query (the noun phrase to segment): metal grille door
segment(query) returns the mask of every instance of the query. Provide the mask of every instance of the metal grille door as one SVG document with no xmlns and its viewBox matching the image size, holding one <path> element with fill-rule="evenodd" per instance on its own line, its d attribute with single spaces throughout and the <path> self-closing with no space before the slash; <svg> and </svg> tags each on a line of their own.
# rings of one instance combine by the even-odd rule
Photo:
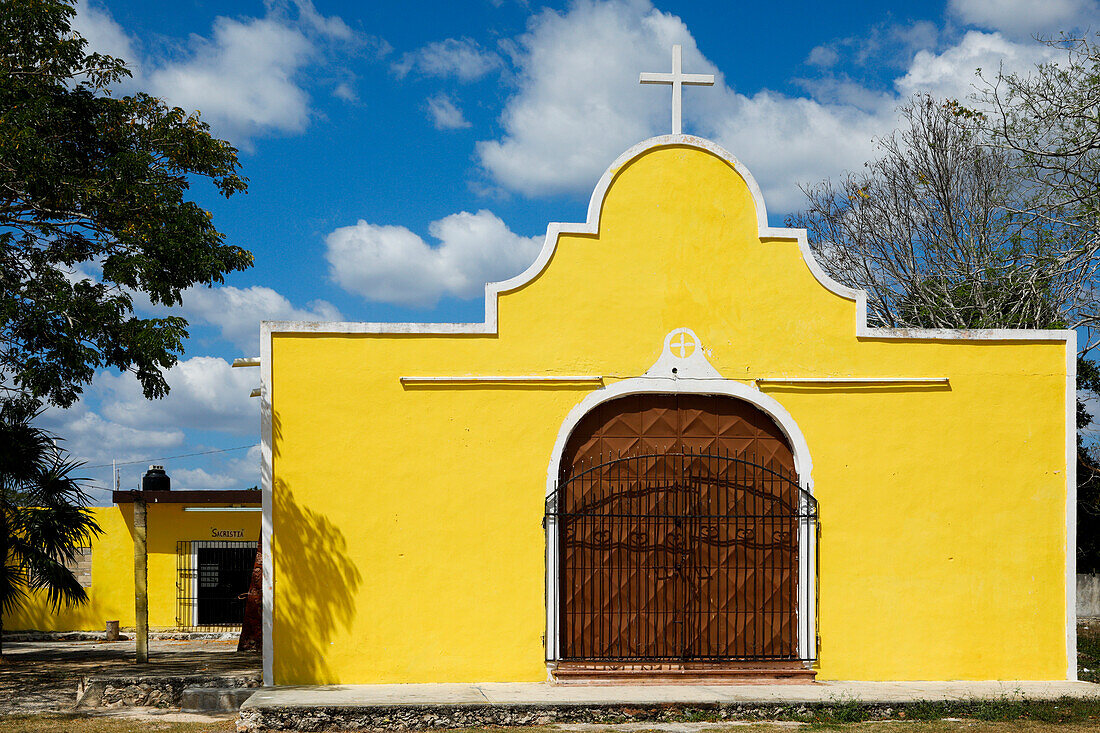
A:
<svg viewBox="0 0 1100 733">
<path fill-rule="evenodd" d="M 606 402 L 601 412 L 583 419 L 568 443 L 557 490 L 547 503 L 548 525 L 556 535 L 558 584 L 558 657 L 564 661 L 643 661 L 796 660 L 805 658 L 799 644 L 800 573 L 808 570 L 803 542 L 816 528 L 816 500 L 798 485 L 791 452 L 777 426 L 755 407 L 726 397 L 654 395 Z"/>
<path fill-rule="evenodd" d="M 817 519 L 813 499 L 789 476 L 738 458 L 714 454 L 668 453 L 617 457 L 581 470 L 558 489 L 554 519 L 559 532 L 562 658 L 568 660 L 793 660 L 799 658 L 797 613 L 800 527 Z"/>
<path fill-rule="evenodd" d="M 239 627 L 242 623 L 245 605 L 258 546 L 255 541 L 178 541 L 177 549 L 177 626 L 185 628 L 204 628 Z"/>
</svg>

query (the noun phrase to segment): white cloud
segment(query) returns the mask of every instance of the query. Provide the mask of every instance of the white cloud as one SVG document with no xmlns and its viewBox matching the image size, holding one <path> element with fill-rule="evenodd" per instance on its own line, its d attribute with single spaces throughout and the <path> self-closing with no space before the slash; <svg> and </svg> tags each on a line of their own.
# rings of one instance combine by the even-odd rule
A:
<svg viewBox="0 0 1100 733">
<path fill-rule="evenodd" d="M 81 468 L 74 472 L 76 476 L 91 480 L 86 485 L 96 503 L 103 505 L 111 503 L 109 491 L 112 487 L 110 463 L 114 460 L 121 462 L 142 461 L 149 456 L 160 456 L 178 451 L 186 442 L 186 432 L 176 427 L 160 430 L 124 426 L 107 420 L 88 406 L 86 399 L 67 409 L 48 408 L 37 423 L 61 438 L 59 444 L 67 453 L 70 459 L 80 461 L 88 465 L 107 465 L 107 468 Z M 124 487 L 133 487 L 135 471 L 126 476 Z"/>
<path fill-rule="evenodd" d="M 294 78 L 314 51 L 312 44 L 302 31 L 272 17 L 238 20 L 221 17 L 215 20 L 212 39 L 194 38 L 189 58 L 154 69 L 148 74 L 148 85 L 153 92 L 186 109 L 197 110 L 221 133 L 236 139 L 263 131 L 294 133 L 304 131 L 310 116 L 309 97 Z"/>
<path fill-rule="evenodd" d="M 427 99 L 429 113 L 437 130 L 450 130 L 468 128 L 472 125 L 466 120 L 461 109 L 457 107 L 451 99 L 445 94 L 439 94 Z"/>
<path fill-rule="evenodd" d="M 588 193 L 613 158 L 637 141 L 669 130 L 669 89 L 639 86 L 638 71 L 663 71 L 670 65 L 669 48 L 674 43 L 682 44 L 685 71 L 716 74 L 716 87 L 684 92 L 685 130 L 714 138 L 747 163 L 760 182 L 771 206 L 781 211 L 795 207 L 801 200 L 795 184 L 803 180 L 814 180 L 863 162 L 871 153 L 871 138 L 890 128 L 895 100 L 879 93 L 864 101 L 873 111 L 845 104 L 824 104 L 809 98 L 793 98 L 766 91 L 747 97 L 729 90 L 715 66 L 701 54 L 681 19 L 657 10 L 643 0 L 617 0 L 608 3 L 578 2 L 565 15 L 546 10 L 532 22 L 530 32 L 521 39 L 516 60 L 520 70 L 518 91 L 508 102 L 502 115 L 504 138 L 478 143 L 481 164 L 499 186 L 531 196 L 562 193 Z"/>
<path fill-rule="evenodd" d="M 89 48 L 124 57 L 135 77 L 120 84 L 123 91 L 142 89 L 188 110 L 198 110 L 219 136 L 226 137 L 241 145 L 248 145 L 251 137 L 270 133 L 293 134 L 305 130 L 312 115 L 309 95 L 303 86 L 306 67 L 321 60 L 323 48 L 334 42 L 348 44 L 359 40 L 341 18 L 320 16 L 309 0 L 295 0 L 296 19 L 285 4 L 271 3 L 265 17 L 215 18 L 210 37 L 192 36 L 185 51 L 171 58 L 146 56 L 138 53 L 136 44 L 103 7 L 81 0 L 73 24 L 89 41 Z M 375 39 L 371 41 L 380 47 L 385 43 Z"/>
<path fill-rule="evenodd" d="M 166 468 L 172 482 L 172 488 L 179 490 L 220 490 L 242 488 L 235 477 L 224 474 L 212 474 L 201 468 L 188 469 L 182 468 Z"/>
<path fill-rule="evenodd" d="M 259 486 L 261 479 L 261 446 L 256 444 L 243 453 L 238 451 L 212 456 L 205 459 L 208 463 L 205 467 L 183 467 L 194 463 L 195 457 L 164 461 L 165 468 L 171 479 L 173 489 L 205 490 L 245 489 Z"/>
<path fill-rule="evenodd" d="M 223 338 L 235 344 L 248 355 L 259 354 L 259 325 L 261 320 L 310 321 L 338 321 L 344 319 L 338 309 L 326 301 L 316 300 L 309 303 L 306 309 L 296 308 L 288 299 L 271 288 L 260 286 L 241 288 L 231 286 L 211 287 L 193 287 L 184 292 L 182 313 L 189 321 L 200 320 L 218 328 Z"/>
<path fill-rule="evenodd" d="M 1094 25 L 1100 17 L 1097 4 L 1094 0 L 1045 0 L 1038 2 L 1031 0 L 949 0 L 948 12 L 964 23 L 989 29 L 1002 31 L 1016 37 L 1051 34 L 1061 31 L 1072 31 Z"/>
<path fill-rule="evenodd" d="M 88 407 L 84 401 L 69 409 L 49 408 L 40 422 L 63 439 L 60 445 L 72 455 L 90 462 L 109 462 L 113 459 L 122 460 L 134 460 L 150 453 L 164 452 L 181 446 L 185 439 L 184 431 L 177 426 L 166 426 L 161 429 L 139 428 L 112 423 Z"/>
<path fill-rule="evenodd" d="M 468 298 L 482 294 L 485 283 L 505 279 L 519 273 L 533 261 L 541 245 L 542 238 L 527 238 L 512 233 L 502 220 L 486 209 L 473 214 L 462 212 L 434 222 L 429 227 L 429 234 L 440 242 L 433 246 L 405 227 L 376 225 L 360 220 L 356 225 L 339 228 L 328 235 L 326 257 L 330 265 L 331 276 L 340 286 L 369 300 L 409 306 L 431 306 L 444 296 Z"/>
<path fill-rule="evenodd" d="M 126 34 L 105 8 L 90 3 L 86 0 L 78 0 L 76 7 L 77 12 L 72 21 L 72 28 L 88 41 L 86 51 L 104 53 L 126 61 L 133 72 L 139 58 L 133 40 Z"/>
<path fill-rule="evenodd" d="M 812 49 L 806 60 L 806 64 L 823 68 L 834 68 L 843 59 L 851 71 L 871 67 L 876 69 L 889 68 L 905 68 L 917 51 L 936 48 L 941 35 L 940 27 L 926 20 L 907 23 L 884 22 L 873 25 L 864 33 L 834 40 Z"/>
<path fill-rule="evenodd" d="M 508 102 L 502 115 L 503 138 L 479 143 L 478 150 L 482 166 L 499 186 L 531 196 L 564 193 L 587 194 L 614 157 L 641 139 L 669 131 L 669 90 L 665 87 L 643 87 L 638 84 L 638 71 L 665 71 L 670 64 L 669 49 L 674 42 L 682 45 L 685 71 L 716 74 L 716 88 L 686 90 L 684 97 L 684 130 L 710 136 L 746 162 L 763 187 L 768 202 L 779 211 L 796 207 L 801 201 L 796 182 L 814 180 L 863 162 L 871 153 L 871 137 L 887 130 L 893 118 L 894 100 L 879 94 L 864 102 L 874 107 L 872 112 L 846 104 L 824 104 L 809 98 L 793 98 L 765 91 L 749 97 L 730 91 L 716 67 L 702 55 L 681 19 L 657 10 L 643 0 L 617 0 L 608 3 L 578 2 L 565 15 L 546 10 L 532 22 L 530 32 L 521 39 L 516 60 L 520 70 L 518 91 Z"/>
<path fill-rule="evenodd" d="M 998 33 L 987 33 L 969 30 L 958 43 L 937 54 L 923 50 L 916 54 L 907 72 L 894 83 L 900 95 L 906 96 L 920 91 L 931 90 L 940 96 L 965 100 L 974 93 L 976 80 L 975 71 L 980 68 L 988 76 L 995 76 L 1001 64 L 1008 70 L 1025 70 L 1040 62 L 1055 58 L 1059 54 L 1056 50 L 1042 44 L 1013 42 Z"/>
<path fill-rule="evenodd" d="M 501 67 L 503 62 L 498 54 L 483 49 L 474 41 L 468 38 L 458 39 L 449 38 L 442 41 L 431 43 L 414 52 L 404 54 L 392 67 L 395 73 L 402 78 L 414 70 L 426 76 L 443 77 L 453 77 L 465 82 L 472 82 Z"/>
<path fill-rule="evenodd" d="M 311 0 L 294 0 L 294 4 L 298 12 L 301 23 L 321 36 L 349 42 L 355 40 L 355 34 L 347 24 L 338 16 L 323 16 L 316 9 Z"/>
<path fill-rule="evenodd" d="M 42 426 L 62 438 L 60 445 L 72 458 L 88 465 L 75 473 L 92 481 L 89 487 L 94 500 L 101 505 L 110 503 L 112 461 L 118 461 L 122 488 L 134 488 L 150 462 L 165 464 L 176 489 L 246 488 L 259 484 L 260 446 L 255 444 L 245 452 L 235 451 L 173 459 L 169 457 L 210 450 L 213 446 L 195 441 L 189 431 L 198 426 L 204 431 L 223 432 L 236 436 L 230 445 L 239 445 L 258 432 L 257 408 L 242 419 L 237 408 L 211 405 L 217 398 L 208 394 L 218 389 L 195 388 L 193 375 L 183 380 L 169 373 L 174 391 L 167 400 L 143 402 L 131 377 L 102 372 L 98 375 L 82 400 L 68 410 L 49 408 L 39 421 Z M 241 375 L 225 374 L 229 368 L 224 362 L 219 369 L 211 370 L 239 386 L 243 382 L 250 383 Z M 221 388 L 221 396 L 240 408 L 241 394 Z M 233 372 L 251 372 L 252 380 L 256 380 L 256 370 L 238 369 Z M 183 371 L 192 371 L 193 364 L 184 363 Z"/>
<path fill-rule="evenodd" d="M 338 98 L 348 102 L 358 102 L 358 95 L 352 85 L 347 82 L 339 82 L 333 91 L 333 95 Z"/>
<path fill-rule="evenodd" d="M 237 452 L 228 455 L 235 456 L 229 458 L 221 464 L 222 473 L 236 479 L 238 488 L 249 488 L 260 484 L 261 472 L 262 446 L 258 443 L 247 450 L 243 455 Z"/>
<path fill-rule="evenodd" d="M 223 339 L 232 343 L 248 355 L 259 354 L 259 327 L 262 320 L 287 321 L 340 321 L 345 320 L 339 310 L 329 302 L 319 299 L 308 302 L 305 308 L 296 307 L 287 298 L 271 288 L 257 285 L 244 288 L 229 286 L 209 287 L 198 285 L 182 291 L 182 304 L 170 307 L 152 303 L 146 293 L 139 291 L 129 291 L 136 312 L 144 316 L 182 316 L 191 325 L 210 325 L 217 329 Z M 94 263 L 82 263 L 65 274 L 71 282 L 86 280 L 98 281 L 101 273 Z"/>
<path fill-rule="evenodd" d="M 665 71 L 670 64 L 669 49 L 673 43 L 683 44 L 684 70 L 695 73 L 717 73 L 713 65 L 703 59 L 680 19 L 657 11 L 645 0 L 615 0 L 605 3 L 582 0 L 564 14 L 546 9 L 530 22 L 530 31 L 518 40 L 515 60 L 519 68 L 517 93 L 508 101 L 501 116 L 504 138 L 478 143 L 479 162 L 499 185 L 531 196 L 590 190 L 606 166 L 621 152 L 637 141 L 668 130 L 668 88 L 639 86 L 639 71 Z M 707 90 L 687 90 L 683 98 L 689 110 Z"/>
<path fill-rule="evenodd" d="M 737 95 L 726 112 L 715 115 L 708 125 L 711 135 L 747 165 L 762 187 L 766 204 L 772 212 L 796 211 L 805 199 L 795 185 L 800 182 L 814 182 L 847 169 L 852 169 L 874 156 L 873 138 L 886 133 L 892 125 L 894 100 L 880 97 L 881 108 L 870 113 L 852 105 L 824 104 L 805 98 L 792 98 L 769 92 L 761 92 L 749 98 Z"/>
<path fill-rule="evenodd" d="M 834 47 L 825 45 L 820 45 L 813 48 L 808 55 L 805 63 L 812 65 L 826 68 L 834 66 L 839 60 L 839 53 Z"/>
<path fill-rule="evenodd" d="M 889 134 L 897 124 L 897 108 L 910 93 L 923 92 L 966 99 L 978 67 L 995 73 L 1001 59 L 1008 69 L 1024 70 L 1055 52 L 1033 42 L 1015 42 L 998 33 L 968 32 L 959 41 L 936 52 L 928 49 L 941 42 L 939 30 L 929 22 L 875 26 L 864 39 L 844 39 L 816 48 L 808 61 L 825 67 L 843 52 L 862 65 L 899 68 L 894 91 L 876 91 L 849 78 L 825 74 L 822 78 L 799 81 L 810 93 L 799 97 L 766 90 L 747 95 L 729 88 L 715 66 L 703 56 L 680 18 L 657 10 L 646 0 L 577 0 L 567 12 L 543 11 L 531 21 L 528 32 L 514 45 L 518 87 L 501 112 L 502 137 L 477 143 L 480 165 L 495 186 L 529 196 L 563 194 L 587 195 L 605 169 L 620 153 L 642 139 L 668 131 L 668 87 L 640 87 L 638 71 L 665 71 L 669 65 L 669 46 L 682 44 L 685 72 L 716 74 L 716 86 L 684 92 L 684 130 L 714 139 L 747 164 L 761 186 L 773 214 L 797 209 L 804 200 L 796 184 L 815 181 L 857 168 L 876 155 L 873 140 Z"/>
<path fill-rule="evenodd" d="M 97 375 L 93 388 L 101 404 L 99 413 L 111 422 L 130 428 L 158 431 L 197 429 L 253 436 L 258 430 L 259 411 L 258 401 L 249 397 L 251 389 L 259 385 L 256 369 L 236 369 L 223 359 L 205 356 L 197 356 L 179 362 L 164 374 L 171 390 L 166 398 L 155 400 L 146 400 L 137 381 L 130 373 L 116 374 L 104 371 Z"/>
</svg>

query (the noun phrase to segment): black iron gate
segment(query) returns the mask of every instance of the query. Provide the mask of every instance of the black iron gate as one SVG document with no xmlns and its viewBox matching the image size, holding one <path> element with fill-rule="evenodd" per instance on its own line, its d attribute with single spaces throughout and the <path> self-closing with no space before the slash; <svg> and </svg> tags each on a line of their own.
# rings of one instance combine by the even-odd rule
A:
<svg viewBox="0 0 1100 733">
<path fill-rule="evenodd" d="M 690 452 L 619 455 L 593 464 L 574 466 L 547 503 L 547 524 L 557 541 L 559 660 L 568 661 L 813 660 L 814 644 L 799 645 L 800 636 L 810 637 L 812 629 L 800 629 L 799 606 L 814 602 L 800 578 L 812 571 L 805 545 L 817 530 L 817 501 L 799 486 L 796 475 L 778 466 L 766 466 L 744 457 Z"/>
<path fill-rule="evenodd" d="M 177 628 L 233 628 L 241 626 L 258 545 L 256 541 L 178 541 L 177 546 Z"/>
</svg>

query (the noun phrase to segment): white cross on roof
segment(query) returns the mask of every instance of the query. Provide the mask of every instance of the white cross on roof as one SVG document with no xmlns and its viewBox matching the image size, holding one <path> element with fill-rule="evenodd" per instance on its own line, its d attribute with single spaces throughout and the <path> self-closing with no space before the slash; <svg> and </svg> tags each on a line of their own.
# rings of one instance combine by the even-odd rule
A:
<svg viewBox="0 0 1100 733">
<path fill-rule="evenodd" d="M 665 73 L 643 72 L 640 76 L 640 84 L 668 84 L 672 86 L 672 134 L 681 134 L 682 84 L 708 86 L 714 84 L 714 76 L 709 74 L 683 74 L 681 70 L 682 64 L 682 50 L 681 45 L 677 44 L 672 46 L 672 73 Z"/>
</svg>

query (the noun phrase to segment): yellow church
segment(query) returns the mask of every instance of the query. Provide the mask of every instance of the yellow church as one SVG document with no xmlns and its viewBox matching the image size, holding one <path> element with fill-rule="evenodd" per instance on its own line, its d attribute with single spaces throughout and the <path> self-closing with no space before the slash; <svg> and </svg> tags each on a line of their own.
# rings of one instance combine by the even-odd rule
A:
<svg viewBox="0 0 1100 733">
<path fill-rule="evenodd" d="M 832 281 L 814 260 L 803 230 L 770 227 L 759 187 L 743 164 L 713 142 L 683 134 L 676 132 L 639 143 L 614 161 L 594 188 L 585 223 L 550 224 L 537 261 L 512 280 L 487 285 L 481 324 L 263 322 L 260 358 L 263 448 L 264 674 L 266 684 L 577 681 L 880 680 L 1075 680 L 1075 335 L 1073 331 L 884 329 L 867 324 L 866 295 Z"/>
</svg>

